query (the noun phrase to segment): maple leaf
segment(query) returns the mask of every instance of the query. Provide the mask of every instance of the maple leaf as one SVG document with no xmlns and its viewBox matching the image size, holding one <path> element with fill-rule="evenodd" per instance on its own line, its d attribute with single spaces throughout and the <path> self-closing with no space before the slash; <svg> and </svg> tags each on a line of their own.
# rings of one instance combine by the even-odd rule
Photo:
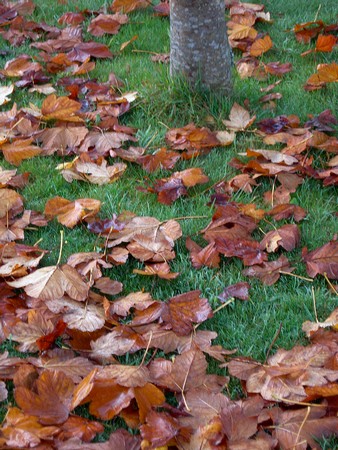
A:
<svg viewBox="0 0 338 450">
<path fill-rule="evenodd" d="M 334 240 L 336 241 L 331 241 L 316 249 L 308 253 L 306 249 L 303 249 L 303 259 L 306 264 L 306 269 L 309 276 L 313 278 L 318 274 L 322 275 L 326 274 L 328 278 L 334 279 L 338 279 L 338 241 Z"/>
<path fill-rule="evenodd" d="M 82 301 L 86 300 L 89 291 L 89 287 L 82 279 L 78 272 L 72 267 L 66 264 L 59 266 L 49 266 L 38 269 L 34 272 L 15 281 L 7 282 L 10 286 L 17 288 L 23 287 L 27 295 L 44 300 L 49 300 L 60 299 L 66 292 L 73 300 Z"/>
<path fill-rule="evenodd" d="M 205 357 L 201 351 L 192 349 L 185 352 L 183 354 L 176 357 L 174 362 L 159 358 L 151 362 L 149 368 L 151 381 L 159 386 L 169 389 L 174 392 L 185 392 L 203 385 L 205 381 L 206 375 L 207 363 Z"/>
<path fill-rule="evenodd" d="M 173 149 L 178 150 L 200 150 L 218 146 L 221 145 L 215 134 L 205 127 L 201 128 L 197 128 L 193 123 L 191 123 L 181 128 L 178 128 L 169 130 L 166 134 L 166 139 L 169 144 Z"/>
<path fill-rule="evenodd" d="M 265 262 L 259 265 L 255 265 L 248 268 L 243 271 L 243 275 L 251 277 L 258 277 L 264 284 L 271 285 L 278 281 L 280 277 L 280 271 L 287 272 L 292 272 L 295 268 L 290 267 L 288 259 L 282 254 L 277 261 Z"/>
<path fill-rule="evenodd" d="M 62 224 L 72 229 L 79 221 L 95 216 L 98 212 L 102 203 L 98 200 L 88 198 L 78 199 L 72 202 L 68 200 L 61 197 L 55 197 L 49 200 L 48 200 L 45 206 L 45 214 L 47 218 L 57 217 L 57 220 Z"/>
<path fill-rule="evenodd" d="M 36 392 L 28 388 L 20 386 L 15 388 L 14 392 L 15 400 L 19 406 L 25 413 L 39 417 L 39 423 L 46 425 L 50 425 L 62 423 L 67 420 L 70 410 L 71 400 L 74 389 L 74 382 L 62 372 L 48 371 L 44 371 L 39 377 L 36 382 Z"/>
<path fill-rule="evenodd" d="M 229 117 L 230 120 L 223 120 L 224 125 L 229 129 L 237 132 L 239 131 L 243 131 L 252 125 L 256 118 L 256 116 L 250 117 L 250 113 L 244 108 L 235 102 L 230 112 Z"/>
<path fill-rule="evenodd" d="M 7 61 L 3 69 L 0 70 L 0 74 L 4 75 L 6 77 L 14 77 L 23 76 L 26 72 L 30 72 L 32 71 L 36 72 L 41 70 L 42 66 L 36 62 L 32 62 L 31 57 L 27 55 L 22 55 L 14 59 Z"/>
</svg>

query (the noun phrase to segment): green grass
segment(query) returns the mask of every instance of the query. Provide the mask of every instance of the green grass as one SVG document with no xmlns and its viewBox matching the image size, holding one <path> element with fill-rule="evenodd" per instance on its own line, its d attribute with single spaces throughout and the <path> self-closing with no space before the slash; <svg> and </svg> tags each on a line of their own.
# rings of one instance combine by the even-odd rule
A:
<svg viewBox="0 0 338 450">
<path fill-rule="evenodd" d="M 335 55 L 310 55 L 303 58 L 299 55 L 309 47 L 296 42 L 292 32 L 285 32 L 297 23 L 314 20 L 319 6 L 318 2 L 286 0 L 282 2 L 266 1 L 266 10 L 271 12 L 274 24 L 259 24 L 259 31 L 270 33 L 275 47 L 263 57 L 263 62 L 276 61 L 293 63 L 293 71 L 285 75 L 277 89 L 283 96 L 273 113 L 263 110 L 258 100 L 262 94 L 259 89 L 278 79 L 273 77 L 264 82 L 253 79 L 240 80 L 234 72 L 234 95 L 232 99 L 217 97 L 214 93 L 191 92 L 182 79 L 175 83 L 170 79 L 168 66 L 152 63 L 148 52 L 169 52 L 169 23 L 167 19 L 154 17 L 150 11 L 136 12 L 130 15 L 130 23 L 122 27 L 118 35 L 101 37 L 99 41 L 108 44 L 116 57 L 112 60 L 97 61 L 96 69 L 88 75 L 101 81 L 106 81 L 111 70 L 125 82 L 125 90 L 139 92 L 139 97 L 129 112 L 121 118 L 121 123 L 138 128 L 139 144 L 145 146 L 151 141 L 150 151 L 165 145 L 164 136 L 168 128 L 180 127 L 192 122 L 200 126 L 207 126 L 212 116 L 215 129 L 222 129 L 222 119 L 226 119 L 234 100 L 242 104 L 245 99 L 249 99 L 252 112 L 260 119 L 282 114 L 297 114 L 303 122 L 310 114 L 315 115 L 328 108 L 334 111 L 337 104 L 337 88 L 331 84 L 321 91 L 305 92 L 302 87 L 309 76 L 314 73 L 317 64 L 332 61 Z M 199 240 L 198 232 L 210 221 L 213 210 L 208 204 L 211 192 L 202 187 L 195 188 L 189 197 L 179 199 L 170 207 L 159 204 L 155 196 L 137 191 L 135 187 L 144 185 L 145 175 L 151 180 L 170 175 L 166 170 L 148 176 L 139 166 L 128 163 L 127 173 L 115 184 L 100 187 L 79 182 L 67 183 L 54 168 L 63 160 L 57 157 L 38 158 L 22 162 L 18 172 L 31 171 L 31 181 L 22 192 L 26 208 L 43 211 L 46 200 L 58 195 L 71 200 L 86 197 L 97 198 L 103 202 L 100 217 L 105 218 L 128 209 L 140 215 L 148 215 L 164 220 L 175 217 L 207 216 L 203 219 L 182 220 L 183 237 L 176 245 L 176 259 L 171 263 L 172 271 L 180 272 L 180 277 L 170 282 L 132 274 L 133 268 L 142 267 L 137 261 L 106 271 L 107 275 L 124 283 L 124 294 L 143 289 L 151 292 L 154 297 L 163 300 L 193 289 L 200 289 L 215 309 L 219 303 L 217 297 L 227 285 L 246 280 L 241 273 L 243 266 L 238 260 L 224 261 L 218 270 L 203 268 L 197 271 L 192 268 L 184 242 L 187 235 Z M 301 330 L 304 320 L 314 320 L 312 286 L 314 290 L 319 321 L 325 319 L 337 304 L 337 297 L 330 293 L 323 278 L 318 278 L 312 283 L 298 278 L 283 276 L 282 280 L 269 288 L 256 280 L 249 280 L 252 287 L 249 302 L 237 301 L 221 311 L 201 327 L 217 331 L 219 344 L 229 349 L 237 348 L 240 355 L 249 355 L 263 362 L 281 323 L 281 331 L 272 349 L 288 348 L 307 342 Z M 307 179 L 292 197 L 292 202 L 305 208 L 310 213 L 300 225 L 302 247 L 307 246 L 311 250 L 326 243 L 337 231 L 337 187 L 323 187 L 320 182 Z M 237 172 L 227 165 L 230 159 L 250 146 L 263 148 L 261 142 L 250 133 L 238 135 L 232 146 L 213 150 L 208 156 L 179 164 L 175 170 L 200 166 L 210 178 L 209 187 L 226 176 L 232 177 Z M 40 247 L 50 250 L 43 264 L 54 264 L 58 259 L 61 226 L 54 221 L 45 228 L 25 233 L 25 243 L 32 244 L 41 239 Z M 55 25 L 58 18 L 63 12 L 82 8 L 97 9 L 103 4 L 93 0 L 70 2 L 65 6 L 55 1 L 52 10 L 47 2 L 36 0 L 38 7 L 32 19 Z M 72 230 L 65 229 L 64 262 L 72 253 L 97 249 L 97 238 L 81 225 Z M 236 200 L 245 203 L 253 202 L 263 208 L 262 194 L 271 181 L 266 180 L 250 194 L 236 193 Z M 20 48 L 12 48 L 6 43 L 2 46 L 10 51 L 8 56 L 0 58 L 0 66 L 23 52 L 36 56 L 39 52 L 26 44 Z M 30 101 L 41 106 L 42 97 L 17 90 L 13 97 L 20 107 L 28 106 Z M 337 2 L 328 0 L 318 13 L 318 19 L 331 24 Z M 307 276 L 298 251 L 291 253 L 290 258 L 297 268 L 296 274 Z M 119 53 L 120 45 L 137 34 L 139 38 L 123 52 Z M 233 394 L 238 393 L 238 385 L 233 386 Z M 0 162 L 4 168 L 11 167 L 4 161 Z M 9 109 L 7 105 L 1 107 L 1 111 Z M 66 94 L 60 88 L 58 94 Z"/>
</svg>

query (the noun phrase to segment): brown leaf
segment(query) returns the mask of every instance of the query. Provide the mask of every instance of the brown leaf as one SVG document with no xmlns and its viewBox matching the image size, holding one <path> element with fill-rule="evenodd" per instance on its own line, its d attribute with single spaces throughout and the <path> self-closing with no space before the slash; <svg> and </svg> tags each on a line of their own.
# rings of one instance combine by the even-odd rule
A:
<svg viewBox="0 0 338 450">
<path fill-rule="evenodd" d="M 165 261 L 166 262 L 160 263 L 150 264 L 146 265 L 144 270 L 136 269 L 133 270 L 133 273 L 146 276 L 157 276 L 160 278 L 168 280 L 174 279 L 178 277 L 179 276 L 179 272 L 170 272 L 170 268 L 169 264 Z"/>
<path fill-rule="evenodd" d="M 237 132 L 239 131 L 243 131 L 252 125 L 256 118 L 256 116 L 250 117 L 250 113 L 244 108 L 235 102 L 229 114 L 229 120 L 223 120 L 224 125 L 229 129 Z"/>
<path fill-rule="evenodd" d="M 243 260 L 244 265 L 248 265 L 252 266 L 256 264 L 260 264 L 267 260 L 267 256 L 265 252 L 260 248 L 260 244 L 256 241 L 249 239 L 238 239 L 216 238 L 215 242 L 217 250 L 226 257 L 237 257 Z"/>
<path fill-rule="evenodd" d="M 102 203 L 98 200 L 88 198 L 78 199 L 72 202 L 68 200 L 61 197 L 55 197 L 49 200 L 48 200 L 45 206 L 45 214 L 47 218 L 57 217 L 57 220 L 62 224 L 70 228 L 72 228 L 79 222 L 88 218 L 95 216 L 98 212 Z"/>
<path fill-rule="evenodd" d="M 312 333 L 316 331 L 320 328 L 325 328 L 332 327 L 337 330 L 338 326 L 338 308 L 336 308 L 327 318 L 324 322 L 312 322 L 308 321 L 304 322 L 302 326 L 302 330 L 306 333 L 308 337 L 310 337 Z"/>
<path fill-rule="evenodd" d="M 79 180 L 89 182 L 93 184 L 101 185 L 114 182 L 120 178 L 127 168 L 127 165 L 123 163 L 116 163 L 111 166 L 107 166 L 107 161 L 103 158 L 98 159 L 100 160 L 93 161 L 88 154 L 84 153 L 75 158 L 72 162 L 59 164 L 57 168 L 61 173 L 65 180 L 71 183 L 74 180 Z"/>
<path fill-rule="evenodd" d="M 243 300 L 249 300 L 249 290 L 250 286 L 249 283 L 244 282 L 240 282 L 235 284 L 227 286 L 223 291 L 218 297 L 222 302 L 225 302 L 230 298 L 234 297 Z"/>
<path fill-rule="evenodd" d="M 6 217 L 10 217 L 15 216 L 22 211 L 23 207 L 23 200 L 21 196 L 15 191 L 11 189 L 5 189 L 0 189 L 0 218 Z"/>
<path fill-rule="evenodd" d="M 169 144 L 173 149 L 178 150 L 199 150 L 206 149 L 214 147 L 221 145 L 215 134 L 207 128 L 197 128 L 192 122 L 184 127 L 169 130 L 166 134 L 166 139 Z"/>
<path fill-rule="evenodd" d="M 87 31 L 91 34 L 97 37 L 103 36 L 105 34 L 117 34 L 121 26 L 129 21 L 128 16 L 124 14 L 117 13 L 113 15 L 107 14 L 99 14 L 96 18 L 92 19 L 88 27 Z"/>
<path fill-rule="evenodd" d="M 65 441 L 71 438 L 76 437 L 80 439 L 84 442 L 91 442 L 98 433 L 102 433 L 104 431 L 104 427 L 101 423 L 87 419 L 83 417 L 73 415 L 67 419 L 67 421 L 60 427 L 61 431 L 58 437 L 61 441 Z"/>
<path fill-rule="evenodd" d="M 306 217 L 307 213 L 303 208 L 297 205 L 291 204 L 287 203 L 289 204 L 280 204 L 271 209 L 268 213 L 271 216 L 276 220 L 289 219 L 287 218 L 293 217 L 296 222 L 298 222 L 302 220 Z"/>
<path fill-rule="evenodd" d="M 216 248 L 214 242 L 210 243 L 206 247 L 202 248 L 197 244 L 189 237 L 186 240 L 186 246 L 190 253 L 190 257 L 192 264 L 194 268 L 199 269 L 205 266 L 214 268 L 218 268 L 220 263 L 220 258 L 219 253 Z"/>
<path fill-rule="evenodd" d="M 36 391 L 23 387 L 17 387 L 14 392 L 15 400 L 19 406 L 25 413 L 39 417 L 39 422 L 46 425 L 59 424 L 66 421 L 70 412 L 71 399 L 74 389 L 74 382 L 62 372 L 48 371 L 44 371 L 40 376 L 36 382 Z"/>
<path fill-rule="evenodd" d="M 306 269 L 309 276 L 313 278 L 319 274 L 323 275 L 326 274 L 328 278 L 333 279 L 338 279 L 338 241 L 334 240 L 336 241 L 331 241 L 320 247 L 308 253 L 305 248 L 303 251 L 303 259 L 306 264 Z"/>
<path fill-rule="evenodd" d="M 265 262 L 260 265 L 255 265 L 248 268 L 243 271 L 243 275 L 251 277 L 256 277 L 260 279 L 264 284 L 271 285 L 278 281 L 280 277 L 280 269 L 284 272 L 292 272 L 295 268 L 290 267 L 288 259 L 283 255 L 278 258 L 278 260 L 269 262 Z"/>
<path fill-rule="evenodd" d="M 151 155 L 145 155 L 138 158 L 137 161 L 148 173 L 152 173 L 158 169 L 172 169 L 180 158 L 180 154 L 176 152 L 170 151 L 163 147 Z"/>
<path fill-rule="evenodd" d="M 338 417 L 323 417 L 326 411 L 321 408 L 313 408 L 309 407 L 300 409 L 282 412 L 283 411 L 277 409 L 274 420 L 275 427 L 276 425 L 275 433 L 279 443 L 283 448 L 298 448 L 301 450 L 306 450 L 308 445 L 314 449 L 319 449 L 319 445 L 314 438 L 328 437 L 335 433 L 338 427 Z"/>
<path fill-rule="evenodd" d="M 175 436 L 178 436 L 180 432 L 180 426 L 178 420 L 173 417 L 167 413 L 163 412 L 158 412 L 152 411 L 148 413 L 146 420 L 146 424 L 140 426 L 140 430 L 143 441 L 147 445 L 151 444 L 151 448 L 165 448 L 167 443 L 171 442 Z"/>
<path fill-rule="evenodd" d="M 307 80 L 306 85 L 315 85 L 321 86 L 323 83 L 336 82 L 338 81 L 338 64 L 336 63 L 332 63 L 330 64 L 319 64 L 317 67 L 317 73 L 311 75 L 309 79 Z"/>
<path fill-rule="evenodd" d="M 120 293 L 122 291 L 123 287 L 122 283 L 119 282 L 111 279 L 108 277 L 101 277 L 95 282 L 94 287 L 99 290 L 103 293 L 111 295 L 116 295 Z"/>
<path fill-rule="evenodd" d="M 212 316 L 212 310 L 207 299 L 201 297 L 200 299 L 201 291 L 195 290 L 170 298 L 167 304 L 167 308 L 162 316 L 163 320 L 167 323 L 171 325 L 174 332 L 179 335 L 187 335 L 193 330 L 193 323 L 199 323 L 203 322 Z"/>
<path fill-rule="evenodd" d="M 169 389 L 174 392 L 185 392 L 203 385 L 206 378 L 207 363 L 205 357 L 201 351 L 193 350 L 189 350 L 176 357 L 174 362 L 158 358 L 151 362 L 149 369 L 152 382 L 159 386 Z"/>
<path fill-rule="evenodd" d="M 28 72 L 36 72 L 41 70 L 42 66 L 36 62 L 32 62 L 31 58 L 27 55 L 22 55 L 14 59 L 7 61 L 4 67 L 4 69 L 0 70 L 0 74 L 1 74 L 7 77 L 18 77 L 23 75 Z"/>
<path fill-rule="evenodd" d="M 88 133 L 88 128 L 81 126 L 77 127 L 60 127 L 46 128 L 42 133 L 38 135 L 38 140 L 42 142 L 43 150 L 43 155 L 51 155 L 57 151 L 63 155 L 70 152 L 74 152 L 81 144 L 87 135 Z"/>
<path fill-rule="evenodd" d="M 50 300 L 59 299 L 66 293 L 75 300 L 82 301 L 86 300 L 89 291 L 89 287 L 82 279 L 76 270 L 72 267 L 66 264 L 59 266 L 50 266 L 41 268 L 15 281 L 9 282 L 8 283 L 11 287 L 19 288 L 23 287 L 27 294 L 35 298 L 39 298 L 43 300 Z"/>
<path fill-rule="evenodd" d="M 275 252 L 281 247 L 288 251 L 291 251 L 300 244 L 300 231 L 297 225 L 293 224 L 286 224 L 279 228 L 271 231 L 266 234 L 260 244 L 260 248 L 267 251 L 268 253 Z"/>
<path fill-rule="evenodd" d="M 47 301 L 47 305 L 50 310 L 55 313 L 63 313 L 62 320 L 66 323 L 68 328 L 88 332 L 92 332 L 101 329 L 104 325 L 105 320 L 103 306 L 90 303 L 83 303 L 63 297 L 64 298 L 55 299 Z"/>
</svg>

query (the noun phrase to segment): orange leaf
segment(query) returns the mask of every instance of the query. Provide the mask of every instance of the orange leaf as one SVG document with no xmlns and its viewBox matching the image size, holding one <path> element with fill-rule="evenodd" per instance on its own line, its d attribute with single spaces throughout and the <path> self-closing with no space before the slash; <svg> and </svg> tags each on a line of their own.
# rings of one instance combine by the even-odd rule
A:
<svg viewBox="0 0 338 450">
<path fill-rule="evenodd" d="M 112 6 L 111 4 L 111 9 L 115 12 L 121 12 L 128 13 L 137 9 L 140 9 L 145 8 L 149 6 L 149 1 L 147 0 L 114 0 Z"/>
<path fill-rule="evenodd" d="M 332 51 L 334 46 L 336 45 L 337 39 L 335 36 L 331 35 L 318 35 L 315 51 L 318 52 L 330 52 Z"/>
<path fill-rule="evenodd" d="M 67 97 L 58 97 L 54 94 L 50 94 L 42 103 L 41 112 L 43 115 L 44 120 L 53 120 L 76 121 L 82 121 L 81 117 L 75 116 L 75 113 L 79 111 L 82 105 L 79 102 L 72 100 Z"/>
<path fill-rule="evenodd" d="M 307 86 L 308 84 L 313 85 L 319 85 L 322 83 L 333 82 L 337 82 L 338 80 L 338 64 L 336 63 L 332 63 L 330 64 L 322 64 L 318 65 L 317 69 L 317 73 L 312 75 L 307 81 Z"/>
<path fill-rule="evenodd" d="M 10 163 L 16 166 L 19 166 L 23 160 L 28 159 L 40 154 L 43 150 L 35 145 L 31 145 L 34 139 L 31 138 L 27 139 L 16 140 L 9 144 L 5 144 L 1 146 L 1 150 L 4 154 L 4 158 Z"/>
<path fill-rule="evenodd" d="M 265 37 L 261 39 L 257 39 L 252 45 L 250 49 L 250 55 L 256 57 L 261 55 L 271 49 L 273 45 L 273 43 L 269 35 L 266 35 Z"/>
</svg>

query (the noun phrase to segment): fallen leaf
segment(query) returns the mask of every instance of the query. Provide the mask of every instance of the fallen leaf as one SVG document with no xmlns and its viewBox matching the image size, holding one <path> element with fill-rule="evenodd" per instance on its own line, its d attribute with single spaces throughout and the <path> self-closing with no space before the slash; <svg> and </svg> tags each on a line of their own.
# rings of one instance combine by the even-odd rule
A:
<svg viewBox="0 0 338 450">
<path fill-rule="evenodd" d="M 255 40 L 250 49 L 250 55 L 256 57 L 261 55 L 266 52 L 273 47 L 273 44 L 271 39 L 269 35 L 267 35 L 263 38 Z"/>
<path fill-rule="evenodd" d="M 309 276 L 313 278 L 319 274 L 323 275 L 326 274 L 328 278 L 333 279 L 338 279 L 338 241 L 334 240 L 336 241 L 331 241 L 316 249 L 310 252 L 303 250 L 303 259 L 306 264 L 306 269 Z"/>
<path fill-rule="evenodd" d="M 224 125 L 229 129 L 237 132 L 239 131 L 243 131 L 252 125 L 256 118 L 256 116 L 250 117 L 250 113 L 244 108 L 235 102 L 229 114 L 229 120 L 223 120 Z"/>
</svg>

